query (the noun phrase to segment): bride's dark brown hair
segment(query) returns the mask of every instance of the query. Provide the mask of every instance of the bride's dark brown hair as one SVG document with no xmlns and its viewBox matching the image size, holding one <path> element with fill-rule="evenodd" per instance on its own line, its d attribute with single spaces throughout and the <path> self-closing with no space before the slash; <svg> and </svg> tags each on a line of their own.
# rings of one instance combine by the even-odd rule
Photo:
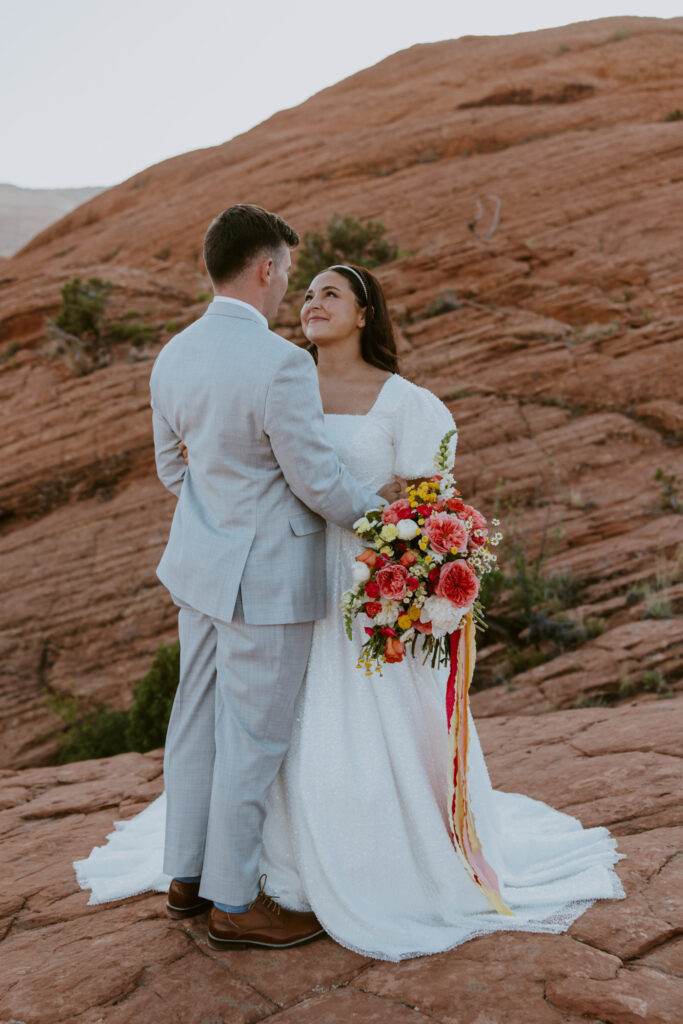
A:
<svg viewBox="0 0 683 1024">
<path fill-rule="evenodd" d="M 349 282 L 358 306 L 366 311 L 366 323 L 362 330 L 360 342 L 362 358 L 369 364 L 392 373 L 398 373 L 398 360 L 394 333 L 382 288 L 376 277 L 365 268 L 349 264 L 328 268 L 341 275 Z M 361 278 L 367 290 L 367 299 L 361 282 L 356 275 Z"/>
</svg>

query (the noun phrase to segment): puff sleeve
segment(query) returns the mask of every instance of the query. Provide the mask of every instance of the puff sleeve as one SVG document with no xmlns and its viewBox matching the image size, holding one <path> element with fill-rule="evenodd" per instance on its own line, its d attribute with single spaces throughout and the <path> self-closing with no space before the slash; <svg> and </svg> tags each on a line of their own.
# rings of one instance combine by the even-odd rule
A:
<svg viewBox="0 0 683 1024">
<path fill-rule="evenodd" d="M 434 475 L 434 457 L 444 435 L 455 428 L 455 423 L 452 415 L 444 403 L 428 390 L 403 379 L 401 392 L 394 396 L 394 427 L 393 432 L 394 454 L 394 475 L 410 479 Z M 450 441 L 450 449 L 454 456 L 457 439 L 457 434 Z"/>
</svg>

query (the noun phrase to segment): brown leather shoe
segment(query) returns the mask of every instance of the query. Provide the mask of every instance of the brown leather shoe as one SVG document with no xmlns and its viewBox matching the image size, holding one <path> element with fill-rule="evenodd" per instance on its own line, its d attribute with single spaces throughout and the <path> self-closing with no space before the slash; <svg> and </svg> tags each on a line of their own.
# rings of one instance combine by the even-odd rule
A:
<svg viewBox="0 0 683 1024">
<path fill-rule="evenodd" d="M 262 884 L 259 893 L 246 912 L 239 914 L 230 914 L 219 910 L 214 906 L 209 914 L 208 945 L 215 950 L 246 948 L 252 946 L 276 949 L 293 947 L 304 943 L 324 934 L 324 930 L 313 913 L 291 911 L 282 907 L 265 893 Z"/>
<path fill-rule="evenodd" d="M 166 910 L 167 915 L 174 919 L 182 919 L 195 916 L 209 909 L 212 905 L 211 901 L 199 896 L 200 883 L 183 883 L 174 878 L 169 888 Z"/>
</svg>

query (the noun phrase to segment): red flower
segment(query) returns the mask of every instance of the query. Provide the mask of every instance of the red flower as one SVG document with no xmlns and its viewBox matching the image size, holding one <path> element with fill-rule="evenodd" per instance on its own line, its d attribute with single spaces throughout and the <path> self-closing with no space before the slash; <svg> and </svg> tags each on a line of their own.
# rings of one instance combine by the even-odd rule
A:
<svg viewBox="0 0 683 1024">
<path fill-rule="evenodd" d="M 435 582 L 438 580 L 440 573 L 440 568 L 436 567 L 429 571 L 428 577 L 430 581 Z"/>
<path fill-rule="evenodd" d="M 417 560 L 417 556 L 411 551 L 406 551 L 402 556 L 399 561 L 402 566 L 408 567 L 412 566 Z"/>
<path fill-rule="evenodd" d="M 444 513 L 436 513 L 427 519 L 424 526 L 424 531 L 429 539 L 431 546 L 436 552 L 444 554 L 450 552 L 453 547 L 464 551 L 467 546 L 467 532 L 461 521 L 455 516 Z"/>
<path fill-rule="evenodd" d="M 416 590 L 419 585 L 419 580 L 414 577 L 408 577 L 407 582 L 407 587 L 412 591 Z"/>
<path fill-rule="evenodd" d="M 375 568 L 378 558 L 377 553 L 369 549 L 365 549 L 361 555 L 356 556 L 355 560 L 366 564 L 371 570 Z"/>
<path fill-rule="evenodd" d="M 486 531 L 476 528 L 475 527 L 469 537 L 469 547 L 480 547 L 484 545 L 486 541 Z"/>
<path fill-rule="evenodd" d="M 423 516 L 427 516 L 431 515 L 432 511 L 432 507 L 429 505 L 423 505 L 425 504 L 417 506 L 416 512 Z"/>
<path fill-rule="evenodd" d="M 405 646 L 403 642 L 397 639 L 389 638 L 386 643 L 384 653 L 388 663 L 397 663 L 402 661 L 405 651 Z"/>
<path fill-rule="evenodd" d="M 479 582 L 474 572 L 464 560 L 460 559 L 447 563 L 441 567 L 439 579 L 436 589 L 436 596 L 446 598 L 458 607 L 465 607 L 471 605 L 479 593 Z"/>
<path fill-rule="evenodd" d="M 376 579 L 382 597 L 388 600 L 397 601 L 402 601 L 406 595 L 408 571 L 403 565 L 397 564 L 391 564 L 383 567 L 377 572 Z"/>
<path fill-rule="evenodd" d="M 459 515 L 463 511 L 465 507 L 464 503 L 460 499 L 454 498 L 449 498 L 446 502 L 446 506 L 450 511 L 455 513 Z"/>
<path fill-rule="evenodd" d="M 381 602 L 369 602 L 365 604 L 364 609 L 365 613 L 370 617 L 373 618 L 382 610 L 382 606 Z"/>
<path fill-rule="evenodd" d="M 393 638 L 397 637 L 396 632 L 390 627 L 385 626 L 380 629 L 380 632 L 383 636 Z"/>
<path fill-rule="evenodd" d="M 370 598 L 375 599 L 379 597 L 380 593 L 379 587 L 376 581 L 370 579 L 365 585 L 364 590 L 366 596 Z"/>
<path fill-rule="evenodd" d="M 374 635 L 374 629 L 369 627 L 364 627 L 365 631 L 368 636 L 373 637 Z"/>
<path fill-rule="evenodd" d="M 387 506 L 382 513 L 382 522 L 385 524 L 394 524 L 403 519 L 412 518 L 413 512 L 409 500 L 406 498 L 397 501 Z"/>
<path fill-rule="evenodd" d="M 432 625 L 431 621 L 426 623 L 419 621 L 413 622 L 413 628 L 420 633 L 425 634 L 431 634 L 432 630 Z"/>
<path fill-rule="evenodd" d="M 407 548 L 407 544 L 403 541 L 399 541 L 395 543 L 395 549 L 400 553 L 405 552 Z"/>
</svg>

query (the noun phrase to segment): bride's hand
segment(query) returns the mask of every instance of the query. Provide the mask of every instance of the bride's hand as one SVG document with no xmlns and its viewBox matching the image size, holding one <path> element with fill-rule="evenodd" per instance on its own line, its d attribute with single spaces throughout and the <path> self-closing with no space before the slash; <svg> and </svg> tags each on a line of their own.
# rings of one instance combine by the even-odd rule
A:
<svg viewBox="0 0 683 1024">
<path fill-rule="evenodd" d="M 406 493 L 407 481 L 402 478 L 396 478 L 378 491 L 378 494 L 390 504 L 400 499 Z"/>
<path fill-rule="evenodd" d="M 188 451 L 187 447 L 183 441 L 180 441 L 177 446 L 181 454 L 186 466 L 188 465 Z"/>
</svg>

